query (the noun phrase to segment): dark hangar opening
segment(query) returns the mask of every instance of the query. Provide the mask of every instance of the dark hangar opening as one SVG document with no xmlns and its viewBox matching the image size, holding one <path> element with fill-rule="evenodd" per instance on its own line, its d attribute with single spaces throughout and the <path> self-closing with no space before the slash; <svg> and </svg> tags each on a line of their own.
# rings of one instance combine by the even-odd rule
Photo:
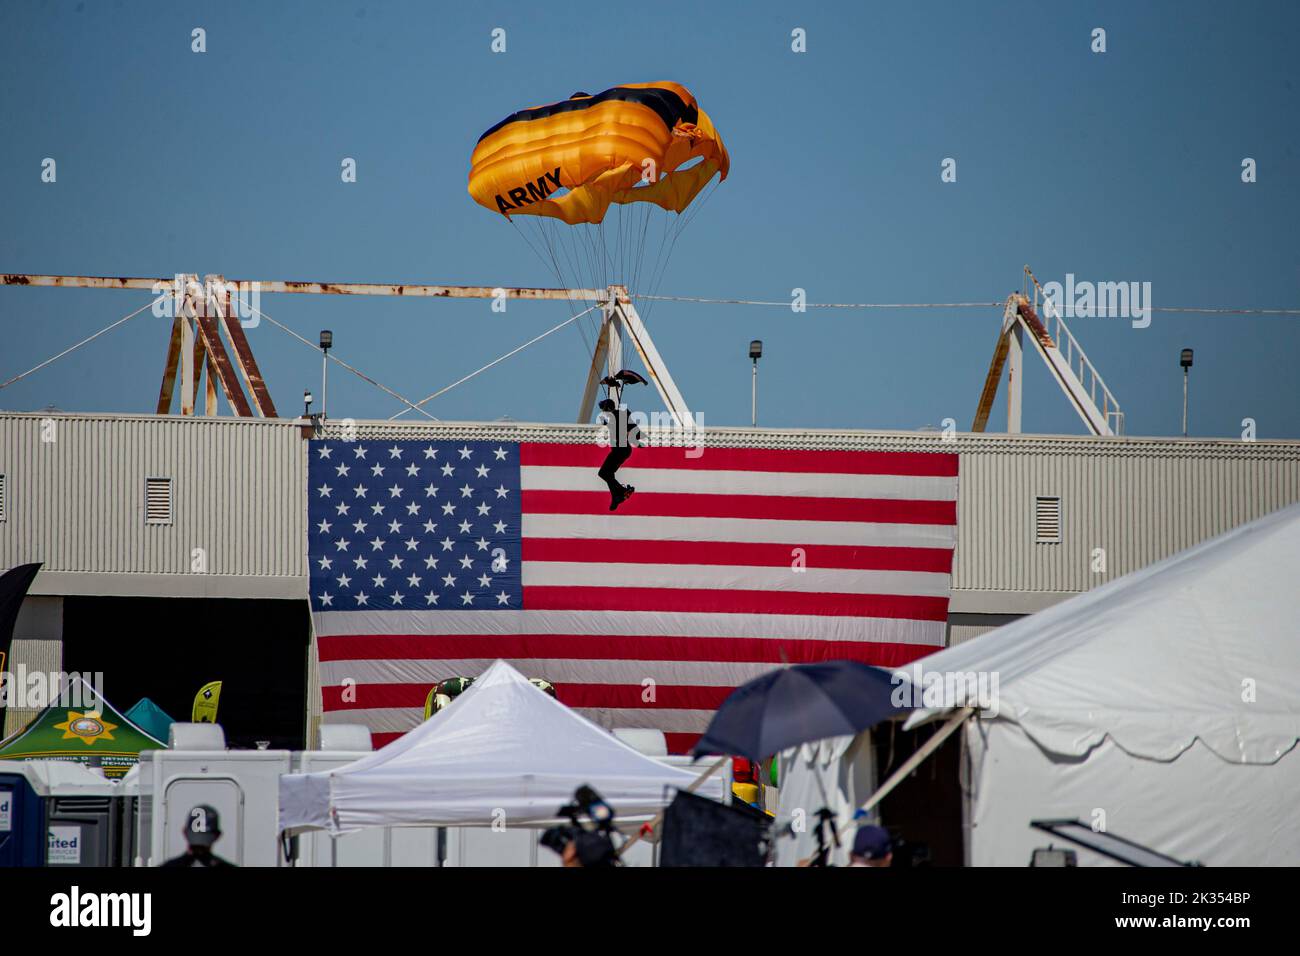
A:
<svg viewBox="0 0 1300 956">
<path fill-rule="evenodd" d="M 306 601 L 256 599 L 69 597 L 64 600 L 64 671 L 102 672 L 104 697 L 122 712 L 142 697 L 149 697 L 176 721 L 189 721 L 195 693 L 209 681 L 223 680 L 218 717 L 230 747 L 254 748 L 257 740 L 269 740 L 271 749 L 304 749 L 310 619 Z"/>
</svg>

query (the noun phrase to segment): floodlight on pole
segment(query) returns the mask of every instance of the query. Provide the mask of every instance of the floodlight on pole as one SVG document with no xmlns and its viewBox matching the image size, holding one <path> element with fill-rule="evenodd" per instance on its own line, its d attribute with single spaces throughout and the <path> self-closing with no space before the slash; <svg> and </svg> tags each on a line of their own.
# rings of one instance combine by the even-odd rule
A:
<svg viewBox="0 0 1300 956">
<path fill-rule="evenodd" d="M 333 345 L 332 330 L 321 330 L 319 340 L 319 345 L 322 352 L 322 403 L 321 416 L 322 420 L 326 417 L 327 385 L 328 351 Z"/>
<path fill-rule="evenodd" d="M 1184 372 L 1183 405 L 1183 418 L 1182 429 L 1183 437 L 1187 438 L 1188 432 L 1188 384 L 1189 370 L 1193 363 L 1193 350 L 1189 348 L 1183 348 L 1180 355 L 1180 365 Z"/>
<path fill-rule="evenodd" d="M 756 428 L 757 410 L 757 366 L 758 360 L 762 355 L 762 340 L 752 340 L 749 347 L 749 356 L 752 361 L 751 418 L 751 426 Z"/>
</svg>

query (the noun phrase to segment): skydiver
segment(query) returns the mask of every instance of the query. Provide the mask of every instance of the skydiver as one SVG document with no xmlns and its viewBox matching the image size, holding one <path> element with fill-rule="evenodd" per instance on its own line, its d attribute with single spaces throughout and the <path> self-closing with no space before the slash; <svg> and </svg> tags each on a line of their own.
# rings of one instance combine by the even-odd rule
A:
<svg viewBox="0 0 1300 956">
<path fill-rule="evenodd" d="M 639 426 L 629 418 L 629 410 L 618 400 L 621 396 L 621 389 L 625 384 L 646 383 L 642 376 L 627 369 L 605 378 L 600 382 L 608 387 L 610 396 L 599 402 L 599 407 L 607 419 L 610 430 L 610 450 L 597 474 L 607 485 L 611 494 L 610 511 L 614 511 L 636 491 L 633 486 L 620 484 L 616 478 L 617 471 L 631 456 L 633 448 L 642 445 L 642 436 Z"/>
</svg>

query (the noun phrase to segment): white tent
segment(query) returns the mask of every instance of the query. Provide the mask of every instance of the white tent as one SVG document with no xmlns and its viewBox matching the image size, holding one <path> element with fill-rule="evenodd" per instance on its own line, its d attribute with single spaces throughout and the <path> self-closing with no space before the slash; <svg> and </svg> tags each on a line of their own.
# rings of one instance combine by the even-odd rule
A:
<svg viewBox="0 0 1300 956">
<path fill-rule="evenodd" d="M 970 780 L 966 811 L 968 864 L 1025 866 L 1035 846 L 1068 845 L 1028 826 L 1032 819 L 1076 818 L 1176 858 L 1214 865 L 1300 864 L 1300 556 L 1300 506 L 1296 504 L 1054 607 L 921 660 L 925 672 L 997 677 L 996 707 L 980 709 L 964 728 Z M 1079 864 L 1105 863 L 1105 857 L 1080 849 Z M 914 714 L 910 727 L 941 712 L 933 709 Z"/>
<path fill-rule="evenodd" d="M 671 767 L 641 754 L 538 689 L 507 663 L 498 660 L 446 710 L 382 749 L 343 767 L 318 773 L 285 775 L 280 780 L 280 830 L 304 827 L 326 828 L 339 833 L 375 826 L 543 826 L 555 822 L 557 808 L 570 802 L 578 786 L 589 784 L 613 807 L 620 821 L 653 816 L 699 774 Z M 721 799 L 722 781 L 712 777 L 696 792 Z"/>
<path fill-rule="evenodd" d="M 817 810 L 824 807 L 835 813 L 840 827 L 838 848 L 834 846 L 829 831 L 822 836 L 833 845 L 828 861 L 835 866 L 847 866 L 856 829 L 843 821 L 852 821 L 854 810 L 876 789 L 875 758 L 870 729 L 856 735 L 829 738 L 786 750 L 779 755 L 779 801 L 776 816 L 782 831 L 775 844 L 775 866 L 793 866 L 817 853 Z M 877 814 L 873 815 L 860 823 L 878 823 Z"/>
</svg>

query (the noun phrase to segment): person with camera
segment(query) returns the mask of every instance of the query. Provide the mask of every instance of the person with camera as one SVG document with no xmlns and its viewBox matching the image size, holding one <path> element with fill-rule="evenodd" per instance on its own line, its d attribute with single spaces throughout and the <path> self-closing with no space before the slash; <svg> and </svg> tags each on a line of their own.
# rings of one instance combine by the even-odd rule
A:
<svg viewBox="0 0 1300 956">
<path fill-rule="evenodd" d="M 559 808 L 557 815 L 569 819 L 569 823 L 551 827 L 542 834 L 539 842 L 560 855 L 563 866 L 572 868 L 611 867 L 619 865 L 618 855 L 612 840 L 614 811 L 591 787 L 585 785 L 577 790 L 573 802 Z M 591 819 L 593 826 L 588 828 L 580 821 L 583 814 Z"/>
</svg>

